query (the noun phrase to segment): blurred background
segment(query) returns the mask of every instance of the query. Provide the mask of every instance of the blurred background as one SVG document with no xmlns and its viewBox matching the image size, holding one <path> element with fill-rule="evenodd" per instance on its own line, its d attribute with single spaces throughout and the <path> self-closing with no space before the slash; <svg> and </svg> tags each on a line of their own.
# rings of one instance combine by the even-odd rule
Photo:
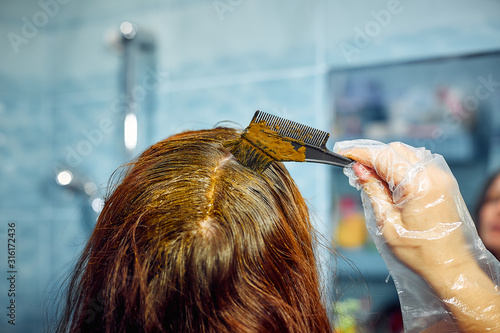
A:
<svg viewBox="0 0 500 333">
<path fill-rule="evenodd" d="M 194 0 L 96 1 L 66 0 L 12 1 L 0 0 L 0 306 L 0 332 L 41 332 L 43 313 L 49 304 L 52 287 L 63 278 L 93 229 L 112 172 L 155 142 L 182 130 L 212 128 L 219 122 L 244 129 L 257 109 L 331 132 L 330 149 L 336 140 L 368 138 L 387 142 L 397 140 L 427 148 L 444 155 L 457 178 L 468 207 L 472 210 L 483 180 L 500 165 L 500 4 L 497 0 L 390 1 L 288 0 Z M 346 331 L 360 322 L 376 321 L 382 332 L 397 321 L 397 295 L 384 264 L 367 236 L 358 194 L 339 169 L 328 166 L 287 164 L 310 206 L 316 228 L 350 261 L 337 263 L 324 259 L 323 266 L 336 268 L 337 280 L 328 279 L 324 282 L 340 285 L 341 299 L 336 306 L 337 312 L 349 314 L 337 323 Z M 8 324 L 10 280 L 11 270 L 15 271 L 16 326 Z M 7 238 L 15 238 L 15 267 L 8 266 Z"/>
</svg>

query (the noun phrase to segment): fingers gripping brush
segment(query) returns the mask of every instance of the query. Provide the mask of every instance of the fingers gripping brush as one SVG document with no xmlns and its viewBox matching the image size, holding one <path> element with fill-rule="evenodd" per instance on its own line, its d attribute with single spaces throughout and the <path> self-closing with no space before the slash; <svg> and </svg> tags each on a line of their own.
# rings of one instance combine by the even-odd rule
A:
<svg viewBox="0 0 500 333">
<path fill-rule="evenodd" d="M 329 137 L 329 133 L 292 121 L 260 111 L 256 111 L 250 124 L 242 133 L 240 138 L 235 140 L 229 141 L 225 145 L 237 160 L 244 165 L 258 172 L 262 172 L 274 161 L 279 161 L 284 162 L 288 161 L 321 163 L 345 167 L 354 161 L 338 154 L 332 152 L 325 147 Z"/>
</svg>

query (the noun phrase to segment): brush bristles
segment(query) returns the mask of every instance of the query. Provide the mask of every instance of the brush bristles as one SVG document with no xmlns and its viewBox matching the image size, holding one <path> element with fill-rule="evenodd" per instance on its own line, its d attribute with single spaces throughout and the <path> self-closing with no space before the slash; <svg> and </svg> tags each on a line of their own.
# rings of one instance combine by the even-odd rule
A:
<svg viewBox="0 0 500 333">
<path fill-rule="evenodd" d="M 224 144 L 224 145 L 239 162 L 245 166 L 259 173 L 263 172 L 274 160 L 283 161 L 304 161 L 305 157 L 304 152 L 296 151 L 290 143 L 292 141 L 298 142 L 301 146 L 305 143 L 320 148 L 324 148 L 329 137 L 329 133 L 295 122 L 260 111 L 256 111 L 250 124 L 245 130 L 240 138 L 236 140 L 232 140 Z M 275 150 L 274 155 L 270 153 L 270 145 L 277 145 L 288 144 L 297 155 L 289 156 L 290 150 L 280 150 L 277 157 Z M 256 133 L 266 133 L 264 139 Z M 258 129 L 262 125 L 265 129 Z M 286 151 L 286 155 L 281 155 Z"/>
<path fill-rule="evenodd" d="M 269 166 L 274 160 L 263 151 L 255 146 L 242 136 L 240 139 L 230 141 L 224 144 L 224 145 L 239 162 L 243 165 L 257 172 L 261 173 L 266 170 Z"/>
<path fill-rule="evenodd" d="M 267 127 L 278 133 L 276 134 L 286 137 L 301 141 L 308 144 L 319 147 L 324 147 L 329 137 L 329 133 L 292 121 L 273 115 L 258 110 L 251 121 L 257 123 L 261 121 L 265 121 Z"/>
</svg>

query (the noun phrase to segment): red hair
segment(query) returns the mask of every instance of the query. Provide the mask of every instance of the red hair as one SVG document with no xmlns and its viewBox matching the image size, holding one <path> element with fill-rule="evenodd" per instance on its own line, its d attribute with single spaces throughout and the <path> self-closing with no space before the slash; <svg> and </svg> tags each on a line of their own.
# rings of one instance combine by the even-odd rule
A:
<svg viewBox="0 0 500 333">
<path fill-rule="evenodd" d="M 239 133 L 232 129 L 219 128 L 211 130 L 181 133 L 158 143 L 149 148 L 133 163 L 121 182 L 109 197 L 72 276 L 69 286 L 65 310 L 59 321 L 58 332 L 123 332 L 330 332 L 331 328 L 325 308 L 321 301 L 316 263 L 313 251 L 312 230 L 306 205 L 296 186 L 283 165 L 275 162 L 263 173 L 257 173 L 243 166 L 224 148 L 223 143 L 238 137 Z"/>
</svg>

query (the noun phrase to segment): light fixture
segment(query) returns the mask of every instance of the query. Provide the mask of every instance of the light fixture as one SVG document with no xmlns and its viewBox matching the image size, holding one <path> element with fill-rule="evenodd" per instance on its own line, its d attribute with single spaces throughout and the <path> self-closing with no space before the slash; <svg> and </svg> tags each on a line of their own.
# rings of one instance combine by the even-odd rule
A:
<svg viewBox="0 0 500 333">
<path fill-rule="evenodd" d="M 137 119 L 136 115 L 132 113 L 128 113 L 125 118 L 124 125 L 124 140 L 125 146 L 128 150 L 132 150 L 136 148 L 137 144 Z"/>
<path fill-rule="evenodd" d="M 96 185 L 92 182 L 86 182 L 84 185 L 84 190 L 86 194 L 90 196 L 94 195 L 97 191 L 98 189 Z"/>
<path fill-rule="evenodd" d="M 62 170 L 64 171 L 60 171 L 56 176 L 56 180 L 59 185 L 64 186 L 70 184 L 73 179 L 73 174 L 68 170 Z"/>
<path fill-rule="evenodd" d="M 104 200 L 101 198 L 96 198 L 92 200 L 91 204 L 92 208 L 96 213 L 100 213 L 102 210 L 104 206 Z"/>
<path fill-rule="evenodd" d="M 131 22 L 127 21 L 123 21 L 120 26 L 120 30 L 124 38 L 129 39 L 133 39 L 136 34 L 136 30 L 134 26 Z"/>
</svg>

